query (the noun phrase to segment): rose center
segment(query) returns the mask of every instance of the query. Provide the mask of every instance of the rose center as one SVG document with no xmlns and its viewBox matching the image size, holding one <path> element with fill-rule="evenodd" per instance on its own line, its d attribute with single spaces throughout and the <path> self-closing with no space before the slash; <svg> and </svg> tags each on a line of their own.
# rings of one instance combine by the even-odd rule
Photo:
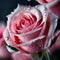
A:
<svg viewBox="0 0 60 60">
<path fill-rule="evenodd" d="M 20 31 L 24 29 L 24 30 L 28 28 L 30 28 L 27 30 L 31 30 L 30 26 L 34 24 L 35 23 L 37 19 L 35 15 L 34 14 L 23 12 L 25 13 L 18 13 L 18 15 L 15 15 L 14 18 L 11 19 L 15 22 L 11 22 L 11 31 L 15 33 L 17 32 L 15 31 L 19 31 L 20 29 Z"/>
<path fill-rule="evenodd" d="M 29 26 L 30 24 L 30 22 L 26 20 L 21 20 L 21 25 L 23 28 Z"/>
</svg>

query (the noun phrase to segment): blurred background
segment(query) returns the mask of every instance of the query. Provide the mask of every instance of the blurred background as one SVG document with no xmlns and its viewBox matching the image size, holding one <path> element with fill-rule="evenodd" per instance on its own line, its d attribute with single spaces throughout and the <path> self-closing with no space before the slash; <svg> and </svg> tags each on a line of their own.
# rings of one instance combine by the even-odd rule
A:
<svg viewBox="0 0 60 60">
<path fill-rule="evenodd" d="M 0 23 L 3 23 L 4 22 L 6 26 L 7 20 L 6 16 L 12 12 L 17 6 L 18 4 L 23 5 L 29 5 L 34 6 L 40 4 L 34 0 L 0 0 Z M 59 60 L 60 56 L 60 47 L 56 49 L 55 50 L 51 56 L 50 55 L 51 59 L 52 60 L 53 60 L 52 57 L 56 57 L 56 60 Z M 60 20 L 58 20 L 58 24 L 56 29 L 57 30 L 55 31 L 60 30 Z M 10 59 L 11 57 L 10 53 L 8 53 L 9 57 L 10 58 L 5 59 L 4 57 L 4 59 L 0 59 L 1 60 L 10 60 L 8 59 L 12 60 Z M 58 39 L 60 40 L 60 38 Z M 57 47 L 57 46 L 56 45 L 56 47 Z M 1 48 L 0 47 L 0 49 L 1 49 Z M 3 49 L 2 48 L 2 50 L 3 50 Z M 51 53 L 52 53 L 52 52 L 51 51 Z M 1 57 L 0 56 L 0 58 L 1 58 Z M 59 42 L 60 42 L 60 41 L 59 41 Z"/>
<path fill-rule="evenodd" d="M 33 6 L 38 4 L 39 3 L 34 0 L 0 0 L 0 21 L 4 21 L 6 24 L 7 20 L 6 15 L 10 14 L 17 6 L 18 4 L 23 5 L 29 5 Z"/>
</svg>

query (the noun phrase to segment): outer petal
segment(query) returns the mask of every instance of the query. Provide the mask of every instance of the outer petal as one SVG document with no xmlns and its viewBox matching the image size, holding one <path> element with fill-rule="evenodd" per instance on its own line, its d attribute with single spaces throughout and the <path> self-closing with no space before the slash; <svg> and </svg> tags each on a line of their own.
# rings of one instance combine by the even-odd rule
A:
<svg viewBox="0 0 60 60">
<path fill-rule="evenodd" d="M 59 2 L 54 6 L 49 9 L 49 10 L 55 14 L 60 18 L 60 2 Z"/>
<path fill-rule="evenodd" d="M 55 43 L 50 49 L 50 50 L 49 54 L 52 55 L 56 50 L 60 48 L 60 30 L 57 30 L 53 36 L 52 37 L 52 42 L 57 36 L 57 39 Z"/>
<path fill-rule="evenodd" d="M 12 59 L 15 60 L 32 60 L 31 55 L 29 54 L 27 54 L 16 52 L 12 54 Z"/>
<path fill-rule="evenodd" d="M 52 37 L 57 26 L 57 21 L 58 17 L 55 15 L 51 13 L 49 13 L 50 19 L 50 27 L 47 38 L 45 46 L 45 49 L 47 46 L 48 48 L 51 43 L 51 37 Z"/>
<path fill-rule="evenodd" d="M 48 9 L 57 15 L 60 18 L 60 0 L 35 0 L 38 1 L 40 4 L 49 4 L 53 2 L 55 4 L 51 5 L 51 7 Z M 55 1 L 56 1 L 56 2 Z M 54 2 L 55 2 L 55 3 Z"/>
</svg>

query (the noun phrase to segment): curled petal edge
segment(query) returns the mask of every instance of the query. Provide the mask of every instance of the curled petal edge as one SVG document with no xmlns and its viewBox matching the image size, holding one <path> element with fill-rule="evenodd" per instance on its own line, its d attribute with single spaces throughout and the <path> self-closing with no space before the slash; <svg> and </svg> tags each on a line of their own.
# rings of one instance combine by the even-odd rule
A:
<svg viewBox="0 0 60 60">
<path fill-rule="evenodd" d="M 25 43 L 17 45 L 18 46 L 25 46 L 30 45 L 35 42 L 39 40 L 43 40 L 41 39 L 45 38 L 45 35 L 41 36 L 40 36 L 29 41 L 28 41 Z M 8 45 L 12 45 L 11 39 L 10 41 L 8 34 L 9 34 L 9 33 L 7 29 L 7 27 L 3 34 L 4 37 L 7 44 Z"/>
<path fill-rule="evenodd" d="M 50 12 L 49 13 L 51 18 L 50 21 L 51 22 L 49 31 L 46 42 L 44 46 L 46 47 L 44 47 L 45 49 L 50 46 L 51 42 L 51 39 L 57 26 L 58 16 L 57 16 L 54 14 Z"/>
</svg>

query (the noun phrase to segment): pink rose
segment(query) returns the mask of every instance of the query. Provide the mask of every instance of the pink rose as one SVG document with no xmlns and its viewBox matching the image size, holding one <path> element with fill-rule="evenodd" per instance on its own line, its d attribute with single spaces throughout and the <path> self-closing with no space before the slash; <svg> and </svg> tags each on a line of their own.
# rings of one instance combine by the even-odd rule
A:
<svg viewBox="0 0 60 60">
<path fill-rule="evenodd" d="M 13 13 L 7 16 L 8 18 L 7 27 L 4 33 L 4 37 L 6 41 L 7 44 L 14 47 L 23 52 L 28 53 L 36 53 L 41 51 L 47 48 L 48 47 L 49 47 L 51 40 L 51 38 L 57 25 L 57 16 L 53 15 L 55 14 L 49 13 L 49 15 L 47 9 L 45 5 L 39 5 L 37 6 L 32 7 L 28 6 L 30 7 L 25 6 L 27 7 L 22 6 L 18 6 L 16 10 L 13 12 L 11 12 Z"/>
<path fill-rule="evenodd" d="M 49 9 L 51 11 L 54 13 L 60 18 L 60 4 L 60 0 L 59 1 L 59 2 L 58 2 Z M 35 0 L 37 1 L 41 4 L 46 4 L 56 1 L 54 0 Z M 57 1 L 59 0 L 55 0 Z"/>
</svg>

